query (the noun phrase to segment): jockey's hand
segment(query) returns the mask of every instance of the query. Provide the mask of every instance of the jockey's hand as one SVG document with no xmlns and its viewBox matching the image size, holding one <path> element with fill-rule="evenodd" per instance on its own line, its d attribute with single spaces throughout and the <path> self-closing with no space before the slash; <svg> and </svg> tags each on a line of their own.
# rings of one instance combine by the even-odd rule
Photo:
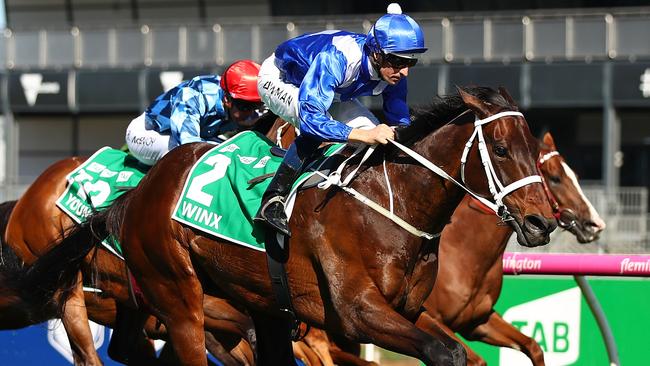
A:
<svg viewBox="0 0 650 366">
<path fill-rule="evenodd" d="M 348 136 L 348 140 L 354 142 L 362 142 L 368 144 L 387 144 L 389 140 L 393 140 L 395 135 L 393 128 L 392 128 L 385 124 L 380 124 L 373 128 L 368 130 L 362 129 L 353 129 Z"/>
</svg>

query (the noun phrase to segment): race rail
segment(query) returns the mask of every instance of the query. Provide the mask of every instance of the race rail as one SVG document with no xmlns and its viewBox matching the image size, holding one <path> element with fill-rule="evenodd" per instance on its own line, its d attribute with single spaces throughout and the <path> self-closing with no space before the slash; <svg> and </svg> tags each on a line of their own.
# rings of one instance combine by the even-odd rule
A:
<svg viewBox="0 0 650 366">
<path fill-rule="evenodd" d="M 503 257 L 503 274 L 516 275 L 522 274 L 549 275 L 578 275 L 644 277 L 650 277 L 650 255 L 580 254 L 533 253 L 506 252 Z"/>
<path fill-rule="evenodd" d="M 620 365 L 617 346 L 607 319 L 595 294 L 584 276 L 610 276 L 633 277 L 650 277 L 650 255 L 577 254 L 553 253 L 527 253 L 509 252 L 503 254 L 503 273 L 510 275 L 528 274 L 533 275 L 569 275 L 573 276 L 585 299 L 600 329 L 608 354 L 611 366 L 616 366 Z"/>
</svg>

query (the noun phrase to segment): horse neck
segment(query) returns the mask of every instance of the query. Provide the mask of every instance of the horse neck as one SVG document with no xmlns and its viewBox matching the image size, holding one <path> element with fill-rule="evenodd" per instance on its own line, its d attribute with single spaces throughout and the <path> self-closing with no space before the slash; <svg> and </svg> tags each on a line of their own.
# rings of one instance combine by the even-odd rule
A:
<svg viewBox="0 0 650 366">
<path fill-rule="evenodd" d="M 470 196 L 465 197 L 452 216 L 451 223 L 444 228 L 441 244 L 441 257 L 445 257 L 445 266 L 449 265 L 455 268 L 471 268 L 467 276 L 463 276 L 462 280 L 472 282 L 481 282 L 490 270 L 501 263 L 501 259 L 513 230 L 509 225 L 499 225 L 499 218 L 493 214 L 488 214 L 478 209 Z M 467 231 L 471 224 L 472 235 L 468 235 Z"/>
<path fill-rule="evenodd" d="M 449 219 L 461 200 L 464 192 L 452 182 L 441 177 L 416 162 L 401 165 L 399 161 L 393 164 L 394 176 L 406 177 L 397 182 L 395 192 L 400 192 L 399 200 L 405 202 L 403 214 L 407 214 L 412 217 L 416 226 L 439 232 Z M 448 174 L 460 182 L 460 161 L 465 144 L 473 133 L 473 125 L 467 123 L 446 125 L 431 133 L 413 145 L 413 150 L 444 170 Z"/>
</svg>

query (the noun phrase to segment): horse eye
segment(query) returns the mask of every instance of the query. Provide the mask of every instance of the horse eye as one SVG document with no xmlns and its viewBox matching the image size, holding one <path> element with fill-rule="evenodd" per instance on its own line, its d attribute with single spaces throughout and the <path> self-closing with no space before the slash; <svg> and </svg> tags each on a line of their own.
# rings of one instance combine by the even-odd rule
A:
<svg viewBox="0 0 650 366">
<path fill-rule="evenodd" d="M 498 145 L 494 147 L 494 152 L 497 156 L 501 157 L 505 157 L 507 153 L 507 148 L 503 146 L 499 145 Z"/>
<path fill-rule="evenodd" d="M 551 176 L 550 175 L 549 180 L 552 184 L 560 184 L 561 182 L 561 178 L 558 176 Z"/>
</svg>

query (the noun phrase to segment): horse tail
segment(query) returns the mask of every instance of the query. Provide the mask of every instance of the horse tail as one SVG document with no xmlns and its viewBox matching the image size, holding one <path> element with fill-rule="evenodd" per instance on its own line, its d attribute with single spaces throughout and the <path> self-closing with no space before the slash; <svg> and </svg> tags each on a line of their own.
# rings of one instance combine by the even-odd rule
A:
<svg viewBox="0 0 650 366">
<path fill-rule="evenodd" d="M 17 283 L 18 287 L 32 302 L 57 306 L 59 315 L 63 312 L 66 301 L 72 293 L 77 283 L 77 275 L 91 250 L 101 245 L 101 243 L 109 234 L 119 238 L 119 228 L 121 224 L 121 216 L 125 210 L 125 204 L 130 196 L 131 190 L 115 201 L 110 207 L 103 211 L 95 213 L 88 217 L 84 223 L 76 225 L 63 235 L 62 241 L 33 263 Z M 94 256 L 90 267 L 93 268 Z"/>
<path fill-rule="evenodd" d="M 17 202 L 17 200 L 0 203 L 0 329 L 14 329 L 19 328 L 40 322 L 46 319 L 33 303 L 28 302 L 22 295 L 20 288 L 16 286 L 21 276 L 24 276 L 26 270 L 21 259 L 8 244 L 5 239 L 5 234 L 10 216 Z"/>
</svg>

